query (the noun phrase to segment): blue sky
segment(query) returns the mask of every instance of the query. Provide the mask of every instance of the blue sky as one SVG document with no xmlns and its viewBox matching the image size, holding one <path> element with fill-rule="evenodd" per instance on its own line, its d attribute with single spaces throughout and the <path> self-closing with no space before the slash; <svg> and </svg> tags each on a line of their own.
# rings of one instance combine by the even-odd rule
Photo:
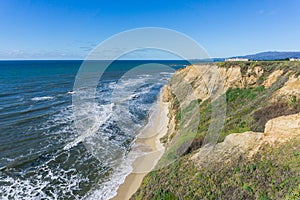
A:
<svg viewBox="0 0 300 200">
<path fill-rule="evenodd" d="M 265 51 L 300 51 L 300 28 L 299 24 L 300 14 L 300 0 L 254 0 L 250 1 L 240 0 L 183 0 L 179 1 L 173 0 L 153 0 L 149 1 L 141 0 L 112 1 L 108 0 L 64 0 L 60 1 L 32 0 L 0 0 L 0 59 L 83 59 L 97 44 L 115 34 L 130 29 L 144 27 L 160 27 L 172 29 L 183 33 L 194 39 L 205 48 L 211 57 L 224 57 L 249 54 Z"/>
</svg>

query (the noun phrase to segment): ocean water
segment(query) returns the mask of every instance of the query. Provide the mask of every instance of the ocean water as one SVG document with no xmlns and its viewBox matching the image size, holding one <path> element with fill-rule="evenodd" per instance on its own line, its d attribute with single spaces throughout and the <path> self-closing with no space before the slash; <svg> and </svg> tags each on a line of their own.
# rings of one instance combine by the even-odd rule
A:
<svg viewBox="0 0 300 200">
<path fill-rule="evenodd" d="M 72 101 L 72 96 L 78 91 L 73 91 L 74 82 L 78 70 L 82 62 L 78 61 L 0 61 L 0 199 L 108 199 L 114 195 L 119 185 L 130 171 L 130 161 L 126 157 L 134 142 L 135 137 L 145 125 L 162 86 L 167 83 L 173 72 L 153 66 L 154 71 L 144 70 L 126 75 L 131 70 L 142 64 L 153 63 L 153 61 L 114 61 L 105 72 L 97 85 L 95 98 L 96 106 L 86 106 L 83 113 L 87 113 L 86 117 L 88 118 L 89 109 L 97 109 L 97 114 L 94 118 L 99 126 L 93 135 L 82 136 L 75 128 Z M 171 68 L 176 69 L 184 67 L 187 63 L 183 61 L 155 61 Z M 89 142 L 97 149 L 97 155 L 86 146 Z M 93 64 L 98 67 L 103 64 L 99 61 Z M 84 95 L 84 91 L 80 95 Z"/>
</svg>

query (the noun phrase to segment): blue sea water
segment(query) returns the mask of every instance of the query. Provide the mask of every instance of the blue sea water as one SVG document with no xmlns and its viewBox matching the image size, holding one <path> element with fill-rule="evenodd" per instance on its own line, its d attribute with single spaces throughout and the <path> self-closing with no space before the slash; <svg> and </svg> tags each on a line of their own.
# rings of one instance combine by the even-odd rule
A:
<svg viewBox="0 0 300 200">
<path fill-rule="evenodd" d="M 111 148 L 111 155 L 117 154 L 126 160 L 126 155 L 130 149 L 138 132 L 146 123 L 152 107 L 162 86 L 167 83 L 172 74 L 169 70 L 158 68 L 153 74 L 146 70 L 141 70 L 133 75 L 123 76 L 129 71 L 139 65 L 150 63 L 160 63 L 174 69 L 180 68 L 189 63 L 182 61 L 116 61 L 111 64 L 99 81 L 96 91 L 96 107 L 86 107 L 87 114 L 90 108 L 99 110 L 97 118 L 99 127 L 94 135 L 85 137 L 79 140 L 81 136 L 75 128 L 72 101 L 72 96 L 77 92 L 73 90 L 75 77 L 83 61 L 0 61 L 0 199 L 84 199 L 96 194 L 98 199 L 107 199 L 115 193 L 122 176 L 128 174 L 128 165 L 121 166 L 122 162 L 115 163 L 111 158 L 95 156 L 83 143 L 90 139 L 99 137 L 96 145 L 106 150 Z M 102 66 L 101 61 L 95 61 L 94 66 Z M 116 90 L 121 91 L 123 95 L 113 95 Z"/>
</svg>

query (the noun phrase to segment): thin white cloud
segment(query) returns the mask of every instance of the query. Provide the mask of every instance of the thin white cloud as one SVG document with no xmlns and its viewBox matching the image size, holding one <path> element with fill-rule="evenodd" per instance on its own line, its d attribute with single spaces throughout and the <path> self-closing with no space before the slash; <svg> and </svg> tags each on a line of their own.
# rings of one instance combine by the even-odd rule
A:
<svg viewBox="0 0 300 200">
<path fill-rule="evenodd" d="M 80 53 L 76 53 L 60 51 L 49 51 L 43 50 L 32 52 L 20 49 L 13 49 L 9 50 L 1 50 L 0 53 L 0 59 L 3 60 L 25 60 L 44 59 L 83 59 L 85 55 Z"/>
</svg>

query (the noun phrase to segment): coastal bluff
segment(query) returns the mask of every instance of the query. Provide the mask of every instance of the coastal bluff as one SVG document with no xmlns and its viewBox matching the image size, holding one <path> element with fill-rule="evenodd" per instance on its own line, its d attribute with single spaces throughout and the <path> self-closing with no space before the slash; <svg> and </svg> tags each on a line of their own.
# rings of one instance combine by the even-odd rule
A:
<svg viewBox="0 0 300 200">
<path fill-rule="evenodd" d="M 165 156 L 160 161 L 165 164 L 171 158 L 175 160 L 151 172 L 144 178 L 141 186 L 131 199 L 300 199 L 300 75 L 300 63 L 284 61 L 261 61 L 259 62 L 224 62 L 209 64 L 197 64 L 191 65 L 177 71 L 162 92 L 163 101 L 169 102 L 169 113 L 168 132 L 160 139 L 166 148 Z M 209 145 L 206 141 L 212 124 L 218 123 L 214 117 L 213 108 L 220 99 L 224 99 L 226 108 L 217 107 L 221 110 L 226 112 L 224 122 L 214 145 Z M 197 114 L 190 114 L 190 120 L 184 120 L 185 111 L 197 106 Z M 194 129 L 187 129 L 194 118 L 199 117 L 198 127 Z M 192 92 L 188 92 L 188 88 L 192 88 Z"/>
</svg>

